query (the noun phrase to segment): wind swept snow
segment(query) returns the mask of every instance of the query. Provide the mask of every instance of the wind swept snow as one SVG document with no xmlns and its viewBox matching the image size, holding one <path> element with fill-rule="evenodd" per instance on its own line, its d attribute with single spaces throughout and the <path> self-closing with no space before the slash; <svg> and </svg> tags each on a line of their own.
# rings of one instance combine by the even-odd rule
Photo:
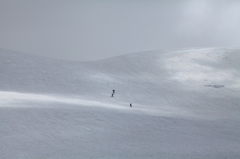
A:
<svg viewBox="0 0 240 159">
<path fill-rule="evenodd" d="M 194 48 L 193 49 L 163 50 L 130 54 L 91 62 L 70 62 L 28 55 L 7 50 L 0 48 L 0 158 L 13 158 L 24 159 L 28 158 L 43 159 L 79 158 L 130 159 L 138 158 L 147 159 L 167 158 L 176 159 L 240 159 L 240 153 L 240 58 L 240 48 Z M 113 89 L 117 90 L 112 98 L 111 94 Z"/>
</svg>

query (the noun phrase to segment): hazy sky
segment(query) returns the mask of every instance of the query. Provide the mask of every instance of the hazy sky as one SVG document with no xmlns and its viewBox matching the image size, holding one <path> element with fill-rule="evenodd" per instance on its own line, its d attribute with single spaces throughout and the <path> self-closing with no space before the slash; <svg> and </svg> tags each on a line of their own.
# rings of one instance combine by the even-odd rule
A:
<svg viewBox="0 0 240 159">
<path fill-rule="evenodd" d="M 0 47 L 13 50 L 57 58 L 77 61 L 102 59 L 108 57 L 135 52 L 160 49 L 198 47 L 240 47 L 240 0 L 94 0 L 0 0 Z"/>
</svg>

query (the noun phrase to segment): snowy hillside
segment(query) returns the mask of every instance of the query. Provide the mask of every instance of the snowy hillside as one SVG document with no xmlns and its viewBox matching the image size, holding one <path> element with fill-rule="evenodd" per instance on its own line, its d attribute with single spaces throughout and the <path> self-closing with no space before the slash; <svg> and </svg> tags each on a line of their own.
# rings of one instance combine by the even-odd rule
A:
<svg viewBox="0 0 240 159">
<path fill-rule="evenodd" d="M 201 49 L 165 50 L 129 54 L 97 61 L 85 62 L 70 62 L 34 56 L 2 49 L 0 51 L 0 158 L 17 158 L 21 159 L 32 158 L 40 159 L 51 158 L 108 158 L 130 158 L 165 158 L 188 159 L 196 158 L 225 159 L 240 159 L 240 153 L 240 49 L 230 48 L 203 48 Z M 117 91 L 112 99 L 111 94 L 113 89 Z M 133 107 L 128 107 L 131 102 Z"/>
</svg>

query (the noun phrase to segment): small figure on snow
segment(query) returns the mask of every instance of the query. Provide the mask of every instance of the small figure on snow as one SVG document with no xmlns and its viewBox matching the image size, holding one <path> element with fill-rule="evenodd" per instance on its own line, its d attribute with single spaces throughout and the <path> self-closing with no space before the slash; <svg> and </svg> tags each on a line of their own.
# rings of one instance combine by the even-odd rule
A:
<svg viewBox="0 0 240 159">
<path fill-rule="evenodd" d="M 115 93 L 115 90 L 113 88 L 112 92 L 113 90 L 112 95 L 111 97 L 113 97 Z"/>
<path fill-rule="evenodd" d="M 130 107 L 132 107 L 132 103 L 130 103 Z"/>
</svg>

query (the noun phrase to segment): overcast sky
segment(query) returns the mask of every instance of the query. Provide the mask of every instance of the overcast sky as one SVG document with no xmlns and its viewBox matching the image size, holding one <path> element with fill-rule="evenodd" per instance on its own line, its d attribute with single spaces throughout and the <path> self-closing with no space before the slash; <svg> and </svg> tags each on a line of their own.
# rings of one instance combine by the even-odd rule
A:
<svg viewBox="0 0 240 159">
<path fill-rule="evenodd" d="M 13 50 L 68 60 L 76 60 L 81 61 L 102 59 L 123 54 L 144 51 L 160 49 L 182 48 L 195 47 L 240 47 L 240 0 L 94 0 L 0 0 L 0 47 Z"/>
</svg>

